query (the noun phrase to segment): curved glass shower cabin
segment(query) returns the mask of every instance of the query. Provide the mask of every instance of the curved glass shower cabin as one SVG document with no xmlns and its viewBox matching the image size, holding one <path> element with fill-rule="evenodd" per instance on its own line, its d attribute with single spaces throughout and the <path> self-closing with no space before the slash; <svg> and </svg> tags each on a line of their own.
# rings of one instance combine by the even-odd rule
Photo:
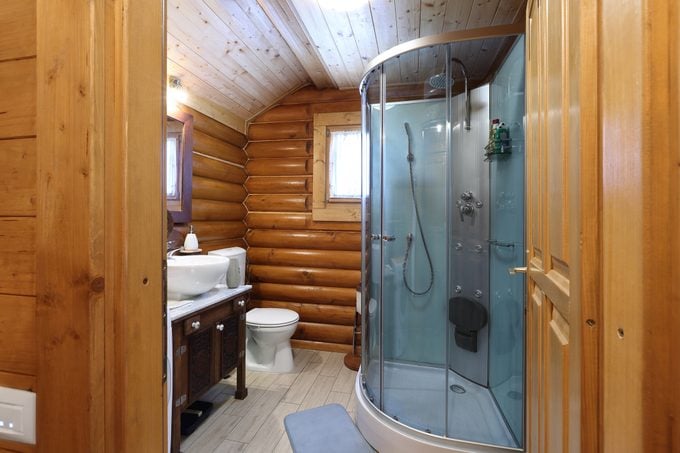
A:
<svg viewBox="0 0 680 453">
<path fill-rule="evenodd" d="M 372 434 L 384 428 L 403 433 L 444 450 L 483 451 L 524 448 L 524 277 L 507 271 L 524 264 L 524 39 L 517 36 L 498 36 L 480 40 L 431 44 L 436 38 L 415 41 L 409 50 L 383 58 L 367 73 L 361 85 L 364 135 L 363 180 L 363 266 L 362 289 L 363 353 L 359 389 L 358 425 L 370 443 Z M 383 451 L 401 451 L 387 445 L 373 445 Z"/>
</svg>

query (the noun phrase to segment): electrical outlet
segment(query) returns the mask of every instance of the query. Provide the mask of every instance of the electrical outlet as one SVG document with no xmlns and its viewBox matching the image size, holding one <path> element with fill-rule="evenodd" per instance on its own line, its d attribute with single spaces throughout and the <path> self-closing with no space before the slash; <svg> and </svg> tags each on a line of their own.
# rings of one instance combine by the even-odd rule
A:
<svg viewBox="0 0 680 453">
<path fill-rule="evenodd" d="M 36 394 L 32 392 L 3 387 L 0 387 L 0 438 L 22 443 L 35 444 L 36 410 Z"/>
</svg>

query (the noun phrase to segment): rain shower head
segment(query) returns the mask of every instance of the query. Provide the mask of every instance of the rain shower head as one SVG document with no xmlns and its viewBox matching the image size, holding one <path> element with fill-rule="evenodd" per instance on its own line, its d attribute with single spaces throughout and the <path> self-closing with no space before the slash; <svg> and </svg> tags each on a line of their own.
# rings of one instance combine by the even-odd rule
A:
<svg viewBox="0 0 680 453">
<path fill-rule="evenodd" d="M 458 64 L 461 68 L 461 71 L 464 79 L 466 99 L 465 104 L 465 114 L 464 127 L 466 130 L 470 130 L 471 113 L 470 94 L 468 83 L 467 69 L 461 60 L 452 57 L 451 61 Z M 450 86 L 453 86 L 455 80 L 453 76 L 447 77 L 445 72 L 443 72 L 432 76 L 427 80 L 430 86 L 435 89 L 445 89 Z"/>
<path fill-rule="evenodd" d="M 453 85 L 455 81 L 453 77 L 447 78 L 445 73 L 441 73 L 433 75 L 429 78 L 428 82 L 431 87 L 437 89 L 447 89 L 447 80 L 448 78 L 448 85 L 451 86 Z"/>
</svg>

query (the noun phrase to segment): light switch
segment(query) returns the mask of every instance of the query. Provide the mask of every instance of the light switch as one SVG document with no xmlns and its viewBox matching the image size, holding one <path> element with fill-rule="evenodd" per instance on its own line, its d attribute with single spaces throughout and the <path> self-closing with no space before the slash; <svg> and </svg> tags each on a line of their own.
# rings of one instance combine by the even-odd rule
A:
<svg viewBox="0 0 680 453">
<path fill-rule="evenodd" d="M 0 438 L 23 443 L 35 444 L 36 410 L 36 394 L 32 392 L 4 387 L 0 387 Z"/>
</svg>

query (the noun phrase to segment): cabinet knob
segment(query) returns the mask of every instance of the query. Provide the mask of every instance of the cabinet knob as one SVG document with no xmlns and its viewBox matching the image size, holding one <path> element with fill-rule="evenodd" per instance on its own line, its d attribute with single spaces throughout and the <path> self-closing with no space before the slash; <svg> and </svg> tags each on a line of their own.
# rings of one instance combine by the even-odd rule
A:
<svg viewBox="0 0 680 453">
<path fill-rule="evenodd" d="M 195 321 L 191 323 L 192 328 L 195 330 L 199 329 L 201 325 L 200 321 Z"/>
<path fill-rule="evenodd" d="M 220 323 L 216 325 L 216 329 L 221 332 L 222 331 L 224 330 L 224 324 Z"/>
<path fill-rule="evenodd" d="M 240 307 L 244 307 L 245 305 L 245 300 L 239 300 L 237 303 L 238 306 Z"/>
</svg>

